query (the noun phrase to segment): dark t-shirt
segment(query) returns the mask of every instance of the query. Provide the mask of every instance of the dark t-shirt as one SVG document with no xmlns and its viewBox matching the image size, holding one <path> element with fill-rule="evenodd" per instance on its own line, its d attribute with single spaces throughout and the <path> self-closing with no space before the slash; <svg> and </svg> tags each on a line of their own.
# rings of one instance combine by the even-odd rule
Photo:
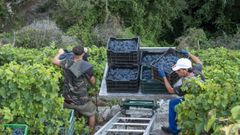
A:
<svg viewBox="0 0 240 135">
<path fill-rule="evenodd" d="M 194 65 L 192 69 L 194 76 L 194 77 L 198 77 L 199 76 L 203 82 L 204 80 L 205 82 L 205 78 L 203 74 L 202 75 L 202 70 L 203 68 L 201 64 L 199 63 L 198 63 Z M 181 91 L 181 89 L 182 83 L 185 78 L 181 77 L 183 78 L 180 78 L 178 82 L 177 81 L 176 86 L 173 87 L 174 92 L 180 96 L 183 96 L 185 93 Z"/>
<path fill-rule="evenodd" d="M 74 64 L 74 63 L 73 59 L 66 59 L 62 61 L 61 62 L 61 66 L 64 70 L 64 88 L 63 97 L 67 100 L 76 104 L 81 105 L 82 105 L 89 101 L 88 97 L 87 88 L 89 84 L 90 80 L 90 79 L 93 75 L 93 69 L 91 68 L 87 70 L 84 74 L 78 77 L 77 78 L 69 68 Z"/>
</svg>

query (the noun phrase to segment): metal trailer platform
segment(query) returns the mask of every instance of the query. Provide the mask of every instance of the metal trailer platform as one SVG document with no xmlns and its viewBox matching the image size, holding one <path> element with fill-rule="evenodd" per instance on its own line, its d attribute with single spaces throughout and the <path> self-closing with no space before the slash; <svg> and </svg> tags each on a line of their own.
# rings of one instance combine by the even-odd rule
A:
<svg viewBox="0 0 240 135">
<path fill-rule="evenodd" d="M 120 98 L 129 99 L 146 99 L 144 100 L 151 99 L 149 100 L 158 99 L 169 99 L 175 97 L 177 97 L 177 95 L 171 94 L 145 94 L 141 92 L 141 88 L 139 86 L 139 91 L 136 93 L 111 93 L 107 92 L 106 81 L 106 77 L 108 68 L 108 64 L 106 64 L 103 77 L 101 84 L 99 95 L 100 98 L 109 99 L 115 99 L 117 98 L 122 99 Z M 158 52 L 163 52 L 170 48 L 176 49 L 174 48 L 176 47 L 140 47 L 140 51 Z"/>
</svg>

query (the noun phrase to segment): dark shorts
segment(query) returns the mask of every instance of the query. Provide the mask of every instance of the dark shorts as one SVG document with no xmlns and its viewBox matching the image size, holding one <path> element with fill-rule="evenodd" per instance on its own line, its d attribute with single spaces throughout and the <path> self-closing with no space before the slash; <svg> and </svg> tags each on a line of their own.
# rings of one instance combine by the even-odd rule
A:
<svg viewBox="0 0 240 135">
<path fill-rule="evenodd" d="M 64 106 L 65 108 L 74 109 L 74 110 L 79 112 L 80 113 L 89 117 L 90 116 L 91 116 L 95 115 L 96 111 L 96 107 L 94 103 L 91 101 L 87 102 L 86 104 L 82 105 L 76 105 L 72 103 L 70 103 L 64 102 Z"/>
</svg>

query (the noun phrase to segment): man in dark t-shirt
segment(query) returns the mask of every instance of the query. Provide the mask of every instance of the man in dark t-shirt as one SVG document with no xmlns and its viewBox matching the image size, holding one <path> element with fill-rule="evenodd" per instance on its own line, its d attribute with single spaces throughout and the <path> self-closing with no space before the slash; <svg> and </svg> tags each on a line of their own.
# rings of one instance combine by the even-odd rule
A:
<svg viewBox="0 0 240 135">
<path fill-rule="evenodd" d="M 56 65 L 61 67 L 64 71 L 64 90 L 63 94 L 64 100 L 64 107 L 71 109 L 73 109 L 83 115 L 88 116 L 89 120 L 89 126 L 92 132 L 93 130 L 94 132 L 95 124 L 95 119 L 96 107 L 92 102 L 88 96 L 88 94 L 87 89 L 89 84 L 95 84 L 95 78 L 93 75 L 93 69 L 92 65 L 85 61 L 83 59 L 85 52 L 84 53 L 84 48 L 80 46 L 77 46 L 72 49 L 73 55 L 73 57 L 67 57 L 64 59 L 59 59 L 62 54 L 64 54 L 64 50 L 60 49 L 58 53 L 54 58 L 52 62 Z"/>
<path fill-rule="evenodd" d="M 202 63 L 199 58 L 191 54 L 186 51 L 181 51 L 181 53 L 185 55 L 191 59 L 195 64 L 192 68 L 192 63 L 189 59 L 185 58 L 180 58 L 177 62 L 172 68 L 172 70 L 176 72 L 180 78 L 172 87 L 167 79 L 164 71 L 162 70 L 159 71 L 159 76 L 162 77 L 166 88 L 167 88 L 168 93 L 172 94 L 176 94 L 180 96 L 182 96 L 185 94 L 181 91 L 181 87 L 184 80 L 199 76 L 203 82 L 205 79 L 202 73 Z M 177 135 L 180 131 L 181 130 L 177 128 L 176 116 L 175 107 L 177 105 L 183 101 L 183 97 L 179 97 L 181 98 L 172 99 L 169 104 L 169 127 L 162 127 L 162 130 L 167 133 L 171 133 L 175 135 Z"/>
</svg>

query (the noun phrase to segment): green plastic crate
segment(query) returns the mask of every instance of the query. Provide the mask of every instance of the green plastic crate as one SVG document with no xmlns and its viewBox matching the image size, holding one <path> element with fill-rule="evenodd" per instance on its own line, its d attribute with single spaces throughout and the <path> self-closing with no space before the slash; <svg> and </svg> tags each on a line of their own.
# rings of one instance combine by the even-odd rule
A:
<svg viewBox="0 0 240 135">
<path fill-rule="evenodd" d="M 25 124 L 4 124 L 4 127 L 7 128 L 11 128 L 12 130 L 17 129 L 22 129 L 23 133 L 23 135 L 27 135 L 28 126 Z"/>
<path fill-rule="evenodd" d="M 151 68 L 152 67 L 146 66 L 141 66 L 140 76 L 140 80 L 141 92 L 145 94 L 163 94 L 167 93 L 166 87 L 165 86 L 162 81 L 153 79 L 151 72 Z M 143 72 L 147 70 L 149 70 L 150 71 L 149 75 L 150 73 L 150 79 L 147 79 L 143 77 Z"/>
<path fill-rule="evenodd" d="M 122 108 L 125 109 L 129 109 L 129 107 L 137 107 L 146 108 L 150 108 L 152 109 L 156 107 L 156 102 L 155 104 L 154 100 L 132 100 L 126 99 L 128 100 L 123 101 L 121 105 Z"/>
<path fill-rule="evenodd" d="M 69 126 L 66 130 L 64 127 L 61 127 L 60 131 L 60 135 L 73 135 L 74 133 L 75 119 L 76 121 L 75 114 L 74 110 L 71 110 L 70 114 L 69 123 L 68 121 Z"/>
</svg>

